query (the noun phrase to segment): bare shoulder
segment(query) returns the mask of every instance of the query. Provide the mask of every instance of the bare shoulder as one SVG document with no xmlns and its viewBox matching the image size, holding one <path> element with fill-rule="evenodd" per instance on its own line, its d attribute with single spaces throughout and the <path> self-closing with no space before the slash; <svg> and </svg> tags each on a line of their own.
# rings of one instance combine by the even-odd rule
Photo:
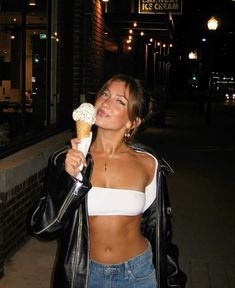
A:
<svg viewBox="0 0 235 288">
<path fill-rule="evenodd" d="M 142 164 L 143 165 L 150 168 L 151 170 L 154 169 L 155 169 L 156 162 L 156 158 L 148 153 L 144 152 L 135 151 L 136 156 L 138 159 Z"/>
<path fill-rule="evenodd" d="M 148 153 L 144 152 L 134 151 L 133 153 L 135 154 L 136 160 L 137 161 L 139 166 L 142 167 L 142 168 L 147 174 L 148 179 L 151 180 L 153 177 L 156 167 L 157 163 L 157 159 L 153 156 Z"/>
</svg>

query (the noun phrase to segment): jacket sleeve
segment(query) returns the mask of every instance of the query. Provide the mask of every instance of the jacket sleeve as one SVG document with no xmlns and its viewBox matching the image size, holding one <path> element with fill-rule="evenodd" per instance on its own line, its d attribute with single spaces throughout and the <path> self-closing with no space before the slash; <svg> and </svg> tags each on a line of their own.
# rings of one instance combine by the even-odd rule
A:
<svg viewBox="0 0 235 288">
<path fill-rule="evenodd" d="M 162 263 L 161 272 L 160 270 L 161 276 L 161 287 L 173 288 L 184 288 L 186 284 L 187 278 L 184 272 L 180 270 L 178 259 L 179 254 L 178 252 L 178 248 L 172 241 L 172 228 L 171 219 L 172 215 L 171 206 L 169 198 L 166 176 L 167 171 L 163 169 L 161 173 L 159 186 L 160 193 L 158 205 L 158 209 L 160 212 L 160 220 L 159 225 L 161 233 L 159 239 L 160 259 L 160 263 Z"/>
<path fill-rule="evenodd" d="M 186 283 L 186 275 L 180 270 L 178 260 L 178 247 L 171 242 L 172 235 L 171 216 L 171 210 L 165 174 L 170 167 L 163 160 L 158 158 L 159 162 L 159 166 L 157 174 L 157 195 L 156 199 L 148 209 L 143 214 L 141 226 L 143 234 L 150 242 L 153 250 L 153 259 L 156 271 L 156 274 L 158 282 L 158 287 L 163 288 L 184 288 Z"/>
<path fill-rule="evenodd" d="M 143 236 L 148 239 L 149 243 L 150 242 L 153 254 L 153 262 L 156 270 L 157 272 L 157 267 L 156 263 L 157 261 L 156 257 L 157 253 L 157 246 L 158 240 L 156 236 L 157 235 L 158 235 L 156 228 L 159 226 L 155 224 L 158 220 L 158 217 L 157 212 L 158 212 L 156 208 L 156 199 L 151 205 L 144 213 L 142 217 L 141 228 Z"/>
<path fill-rule="evenodd" d="M 65 171 L 64 166 L 65 155 L 68 147 L 56 153 L 50 158 L 45 176 L 43 191 L 42 195 L 31 211 L 28 218 L 28 227 L 31 233 L 38 236 L 43 239 L 56 239 L 63 230 L 63 229 L 70 217 L 75 211 L 91 187 L 89 180 L 88 181 L 92 162 L 88 156 L 88 166 L 83 172 L 83 179 L 82 183 L 72 177 Z"/>
</svg>

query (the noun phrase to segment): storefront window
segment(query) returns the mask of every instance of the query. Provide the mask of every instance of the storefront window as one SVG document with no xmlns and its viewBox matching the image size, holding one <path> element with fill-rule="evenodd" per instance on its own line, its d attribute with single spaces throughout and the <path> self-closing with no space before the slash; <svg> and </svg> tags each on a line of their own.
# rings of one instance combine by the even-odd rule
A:
<svg viewBox="0 0 235 288">
<path fill-rule="evenodd" d="M 59 93 L 58 76 L 58 61 L 59 39 L 57 23 L 57 0 L 48 1 L 44 0 L 28 1 L 30 0 L 0 0 L 0 156 L 6 152 L 16 150 L 51 131 L 56 128 L 57 116 L 57 111 L 60 97 Z M 31 6 L 31 1 L 36 4 Z"/>
</svg>

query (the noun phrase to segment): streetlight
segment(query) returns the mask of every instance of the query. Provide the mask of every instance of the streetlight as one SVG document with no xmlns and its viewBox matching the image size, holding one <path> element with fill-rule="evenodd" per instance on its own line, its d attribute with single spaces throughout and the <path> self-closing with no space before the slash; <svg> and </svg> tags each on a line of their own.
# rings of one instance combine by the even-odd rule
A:
<svg viewBox="0 0 235 288">
<path fill-rule="evenodd" d="M 213 62 L 214 44 L 215 43 L 209 43 L 210 47 L 210 53 L 209 72 L 209 90 L 207 96 L 207 100 L 206 119 L 207 123 L 210 123 L 211 119 L 211 101 L 213 85 L 213 78 L 212 74 Z M 219 22 L 218 21 L 213 15 L 207 22 L 207 24 L 208 30 L 212 31 L 212 33 L 217 30 Z M 208 42 L 212 42 L 212 37 L 210 37 L 210 41 Z"/>
<path fill-rule="evenodd" d="M 198 86 L 198 56 L 197 49 L 192 51 L 188 54 L 189 63 L 190 65 L 191 77 L 188 83 L 189 84 L 188 89 L 188 95 L 193 97 L 195 109 L 197 109 L 197 103 L 198 97 L 195 95 L 198 95 L 195 90 Z"/>
<path fill-rule="evenodd" d="M 105 13 L 107 13 L 107 3 L 110 1 L 108 0 L 102 0 L 103 4 L 104 2 L 105 8 Z"/>
<path fill-rule="evenodd" d="M 213 31 L 217 30 L 218 26 L 218 20 L 213 16 L 208 20 L 207 25 L 207 26 L 209 30 L 213 30 Z"/>
<path fill-rule="evenodd" d="M 198 58 L 197 51 L 192 51 L 188 54 L 188 58 L 191 60 L 197 60 Z"/>
</svg>

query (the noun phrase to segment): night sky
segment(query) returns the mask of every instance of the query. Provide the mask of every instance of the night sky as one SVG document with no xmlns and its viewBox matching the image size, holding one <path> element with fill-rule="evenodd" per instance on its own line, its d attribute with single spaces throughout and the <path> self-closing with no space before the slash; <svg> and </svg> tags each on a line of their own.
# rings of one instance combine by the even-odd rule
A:
<svg viewBox="0 0 235 288">
<path fill-rule="evenodd" d="M 202 43 L 202 38 L 205 38 L 211 41 L 213 36 L 213 44 L 219 67 L 221 64 L 221 70 L 225 69 L 234 73 L 235 69 L 231 64 L 234 58 L 235 44 L 235 2 L 231 0 L 208 0 L 186 1 L 183 1 L 183 15 L 174 15 L 173 19 L 174 21 L 175 34 L 176 44 L 180 52 L 181 53 L 186 55 L 189 51 L 201 47 Z M 207 22 L 212 15 L 219 20 L 219 28 L 215 31 L 208 31 Z"/>
<path fill-rule="evenodd" d="M 212 16 L 214 16 L 220 20 L 220 30 L 225 31 L 231 31 L 235 32 L 235 26 L 234 22 L 235 12 L 235 1 L 229 0 L 205 0 L 189 1 L 184 0 L 183 3 L 183 15 L 178 16 L 174 15 L 174 21 L 176 32 L 182 32 L 182 36 L 188 37 L 192 34 L 197 35 L 206 31 L 207 30 L 206 23 L 208 19 Z"/>
</svg>

